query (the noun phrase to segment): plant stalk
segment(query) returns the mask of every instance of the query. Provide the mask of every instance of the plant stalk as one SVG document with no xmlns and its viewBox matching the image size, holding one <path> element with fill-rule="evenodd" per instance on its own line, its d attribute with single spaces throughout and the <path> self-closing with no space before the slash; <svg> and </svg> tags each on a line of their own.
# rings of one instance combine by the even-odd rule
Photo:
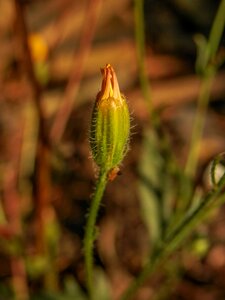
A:
<svg viewBox="0 0 225 300">
<path fill-rule="evenodd" d="M 100 204 L 107 182 L 107 173 L 105 170 L 103 171 L 100 170 L 100 173 L 98 178 L 93 196 L 91 205 L 87 220 L 87 221 L 84 240 L 84 249 L 85 263 L 86 279 L 88 291 L 91 300 L 92 298 L 93 300 L 93 251 L 94 243 L 96 236 L 95 228 L 96 220 L 99 209 Z"/>
<path fill-rule="evenodd" d="M 144 59 L 145 55 L 145 41 L 144 20 L 144 1 L 142 0 L 135 0 L 134 3 L 134 8 L 135 30 L 136 49 L 137 53 L 137 59 L 139 71 L 139 78 L 142 91 L 143 95 L 146 100 L 146 104 L 147 103 L 150 116 L 152 115 L 153 109 L 151 91 L 147 75 L 145 63 Z"/>
<path fill-rule="evenodd" d="M 198 103 L 197 110 L 194 122 L 193 129 L 190 146 L 190 149 L 185 169 L 185 174 L 190 177 L 193 177 L 195 173 L 196 172 L 198 159 L 200 142 L 202 135 L 203 130 L 205 121 L 205 117 L 210 97 L 210 92 L 212 85 L 214 77 L 214 75 L 213 75 L 206 77 L 202 80 Z"/>
<path fill-rule="evenodd" d="M 222 0 L 218 8 L 209 36 L 205 51 L 208 53 L 206 65 L 202 75 L 201 84 L 201 88 L 199 96 L 197 111 L 195 118 L 191 141 L 190 148 L 187 161 L 185 168 L 185 174 L 190 177 L 194 176 L 196 172 L 197 163 L 199 152 L 199 145 L 203 130 L 205 117 L 209 101 L 211 87 L 218 67 L 216 61 L 216 57 L 224 29 L 225 23 L 225 0 Z"/>
</svg>

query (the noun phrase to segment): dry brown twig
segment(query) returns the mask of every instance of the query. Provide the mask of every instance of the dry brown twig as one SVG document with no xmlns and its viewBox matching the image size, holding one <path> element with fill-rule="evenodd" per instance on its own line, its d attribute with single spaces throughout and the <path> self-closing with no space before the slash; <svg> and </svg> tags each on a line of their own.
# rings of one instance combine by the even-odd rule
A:
<svg viewBox="0 0 225 300">
<path fill-rule="evenodd" d="M 87 60 L 89 53 L 90 53 L 91 45 L 94 35 L 100 10 L 103 0 L 90 0 L 88 5 L 87 12 L 86 16 L 84 20 L 84 24 L 80 42 L 79 50 L 74 52 L 74 60 L 70 75 L 61 104 L 57 113 L 51 129 L 50 136 L 51 142 L 55 143 L 55 144 L 59 142 L 63 134 L 68 120 L 74 107 L 74 101 L 78 92 L 80 84 Z"/>
</svg>

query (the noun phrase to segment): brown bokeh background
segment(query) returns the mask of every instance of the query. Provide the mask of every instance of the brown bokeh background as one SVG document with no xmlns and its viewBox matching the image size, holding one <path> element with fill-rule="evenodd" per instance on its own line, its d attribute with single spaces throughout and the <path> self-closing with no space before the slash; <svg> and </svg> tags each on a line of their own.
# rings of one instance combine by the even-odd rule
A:
<svg viewBox="0 0 225 300">
<path fill-rule="evenodd" d="M 84 265 L 82 247 L 86 217 L 96 176 L 96 168 L 91 159 L 88 137 L 92 106 L 101 85 L 100 68 L 110 63 L 116 71 L 121 90 L 128 100 L 133 126 L 130 143 L 130 149 L 121 167 L 122 175 L 108 185 L 98 217 L 98 239 L 95 250 L 96 265 L 104 275 L 104 280 L 110 287 L 110 299 L 118 299 L 132 278 L 139 273 L 149 250 L 149 234 L 142 216 L 139 190 L 140 164 L 146 130 L 151 126 L 147 106 L 140 89 L 134 29 L 133 0 L 94 0 L 90 1 L 58 0 L 0 0 L 0 163 L 1 203 L 3 214 L 0 218 L 0 300 L 13 299 L 12 290 L 16 293 L 15 299 L 23 300 L 32 299 L 70 299 L 65 290 L 66 282 L 76 282 L 85 295 Z M 171 144 L 173 154 L 180 165 L 184 166 L 187 156 L 192 126 L 199 92 L 200 80 L 195 71 L 196 49 L 193 36 L 197 34 L 208 35 L 219 1 L 146 0 L 144 5 L 146 36 L 146 70 L 151 85 L 153 106 L 159 113 L 163 128 Z M 225 271 L 225 228 L 224 207 L 210 215 L 208 221 L 200 226 L 183 249 L 173 255 L 165 266 L 139 290 L 136 300 L 156 299 L 172 299 L 215 300 L 224 299 Z M 212 89 L 203 137 L 201 142 L 198 169 L 194 184 L 203 192 L 208 189 L 208 166 L 212 158 L 225 149 L 224 129 L 225 125 L 225 74 L 222 67 L 217 74 Z M 221 47 L 223 52 L 224 38 Z"/>
</svg>

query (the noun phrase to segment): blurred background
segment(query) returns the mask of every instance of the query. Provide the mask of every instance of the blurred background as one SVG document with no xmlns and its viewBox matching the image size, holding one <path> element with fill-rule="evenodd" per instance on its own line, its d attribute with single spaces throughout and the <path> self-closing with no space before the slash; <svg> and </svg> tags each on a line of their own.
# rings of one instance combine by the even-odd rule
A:
<svg viewBox="0 0 225 300">
<path fill-rule="evenodd" d="M 133 127 L 130 142 L 130 149 L 121 167 L 122 174 L 108 185 L 98 217 L 99 232 L 95 250 L 95 258 L 99 295 L 98 299 L 118 299 L 128 284 L 140 271 L 151 247 L 151 240 L 155 230 L 149 232 L 149 226 L 154 226 L 154 211 L 146 202 L 152 195 L 153 189 L 147 192 L 142 188 L 143 173 L 151 177 L 158 187 L 156 193 L 159 198 L 165 193 L 169 196 L 176 187 L 176 180 L 167 181 L 167 191 L 160 174 L 167 174 L 167 166 L 161 164 L 163 153 L 158 153 L 157 144 L 149 144 L 148 135 L 151 125 L 148 108 L 140 88 L 134 16 L 134 2 L 130 0 L 47 0 L 0 0 L 0 192 L 0 300 L 58 300 L 87 299 L 85 286 L 84 263 L 82 247 L 86 218 L 96 177 L 96 168 L 91 158 L 88 139 L 91 114 L 95 97 L 101 86 L 101 68 L 110 63 L 116 72 L 122 93 L 126 96 L 132 116 Z M 220 1 L 210 0 L 145 0 L 144 5 L 144 17 L 146 44 L 145 66 L 151 89 L 152 103 L 160 118 L 160 122 L 171 147 L 171 152 L 178 165 L 183 168 L 187 158 L 201 79 L 195 68 L 197 54 L 196 41 L 199 37 L 208 36 Z M 156 299 L 173 299 L 214 300 L 225 299 L 225 216 L 225 208 L 221 208 L 210 215 L 207 222 L 197 228 L 186 245 L 179 251 L 141 288 L 136 300 Z M 197 170 L 192 183 L 200 195 L 209 189 L 208 166 L 213 157 L 225 150 L 225 70 L 221 67 L 212 86 L 203 135 L 201 141 Z M 224 55 L 225 38 L 223 34 L 220 51 Z M 150 150 L 146 156 L 146 142 Z"/>
</svg>

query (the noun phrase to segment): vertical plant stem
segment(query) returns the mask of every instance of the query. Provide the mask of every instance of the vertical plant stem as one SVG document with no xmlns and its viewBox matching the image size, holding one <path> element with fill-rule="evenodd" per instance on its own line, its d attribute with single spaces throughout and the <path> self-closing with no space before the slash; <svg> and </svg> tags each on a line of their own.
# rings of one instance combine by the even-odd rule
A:
<svg viewBox="0 0 225 300">
<path fill-rule="evenodd" d="M 201 89 L 198 102 L 198 106 L 193 129 L 189 153 L 185 169 L 185 174 L 190 177 L 193 177 L 196 171 L 198 157 L 199 151 L 199 144 L 202 134 L 206 112 L 209 100 L 212 83 L 215 76 L 216 71 L 217 67 L 215 57 L 217 53 L 224 29 L 225 21 L 225 0 L 222 0 L 218 8 L 209 36 L 208 42 L 205 50 L 208 54 L 206 65 L 203 71 Z"/>
<path fill-rule="evenodd" d="M 48 141 L 47 140 L 44 122 L 44 112 L 41 103 L 42 92 L 41 87 L 35 75 L 33 63 L 30 50 L 28 43 L 28 31 L 26 23 L 24 8 L 22 1 L 18 0 L 14 0 L 15 4 L 16 18 L 16 28 L 18 35 L 18 41 L 22 46 L 21 52 L 20 54 L 22 62 L 24 66 L 24 71 L 30 83 L 32 89 L 34 106 L 37 113 L 37 125 L 38 129 L 37 138 L 37 147 L 35 161 L 35 182 L 33 192 L 34 201 L 37 211 L 37 220 L 38 228 L 43 228 L 42 219 L 38 217 L 43 210 L 43 201 L 39 185 L 40 175 L 40 166 L 42 166 L 45 155 L 42 155 L 40 149 L 44 148 L 44 144 Z M 38 245 L 42 244 L 43 236 L 42 231 L 38 230 L 38 239 L 37 243 Z"/>
<path fill-rule="evenodd" d="M 47 229 L 49 226 L 49 214 L 55 215 L 50 202 L 50 196 L 51 192 L 50 183 L 50 161 L 49 157 L 50 153 L 50 147 L 45 121 L 45 112 L 41 102 L 42 94 L 42 89 L 35 75 L 34 66 L 28 42 L 29 32 L 27 27 L 24 1 L 18 0 L 14 0 L 16 16 L 16 32 L 18 33 L 19 41 L 18 45 L 21 45 L 21 51 L 20 56 L 24 70 L 24 72 L 29 80 L 33 96 L 33 101 L 37 115 L 37 146 L 35 156 L 35 163 L 33 191 L 33 197 L 36 215 L 36 249 L 39 255 L 50 257 L 51 255 L 50 250 L 46 236 Z M 46 289 L 53 290 L 57 290 L 58 279 L 58 275 L 56 271 L 54 271 L 54 267 L 49 259 L 50 268 L 50 272 L 46 272 L 44 276 L 44 282 L 47 282 Z M 51 281 L 47 279 L 51 277 Z"/>
<path fill-rule="evenodd" d="M 134 3 L 134 7 L 135 29 L 135 34 L 136 44 L 137 58 L 139 71 L 139 75 L 140 83 L 144 98 L 145 98 L 147 103 L 150 116 L 151 116 L 153 108 L 152 105 L 152 100 L 151 91 L 147 75 L 145 63 L 144 59 L 145 57 L 145 41 L 144 20 L 144 1 L 142 0 L 135 0 Z"/>
<path fill-rule="evenodd" d="M 84 241 L 84 246 L 85 264 L 86 278 L 87 286 L 90 298 L 91 299 L 93 299 L 93 253 L 94 241 L 96 237 L 95 226 L 97 216 L 100 204 L 107 182 L 107 173 L 105 170 L 103 171 L 100 170 L 99 178 L 98 178 L 93 196 L 91 205 L 87 220 Z"/>
<path fill-rule="evenodd" d="M 0 197 L 0 226 L 2 229 L 7 222 L 6 219 L 6 217 L 3 207 L 2 203 L 2 199 Z"/>
<path fill-rule="evenodd" d="M 210 32 L 208 45 L 209 45 L 211 59 L 214 59 L 218 49 L 220 43 L 224 28 L 225 22 L 225 0 L 221 0 L 220 5 Z"/>
<path fill-rule="evenodd" d="M 212 76 L 208 76 L 203 79 L 201 83 L 201 86 L 196 114 L 193 127 L 193 131 L 191 139 L 190 148 L 186 165 L 185 170 L 185 174 L 190 177 L 193 177 L 196 171 L 198 159 L 199 151 L 199 145 L 203 130 L 205 118 L 210 96 L 210 92 L 212 85 L 214 77 L 213 74 Z"/>
<path fill-rule="evenodd" d="M 14 0 L 15 5 L 16 17 L 16 24 L 15 24 L 19 39 L 19 43 L 20 43 L 22 47 L 20 57 L 21 58 L 23 67 L 31 86 L 33 95 L 33 99 L 37 112 L 39 119 L 39 123 L 41 138 L 46 141 L 44 126 L 44 110 L 41 104 L 42 90 L 40 85 L 35 75 L 33 63 L 28 43 L 28 31 L 25 18 L 24 6 L 21 0 Z"/>
</svg>

